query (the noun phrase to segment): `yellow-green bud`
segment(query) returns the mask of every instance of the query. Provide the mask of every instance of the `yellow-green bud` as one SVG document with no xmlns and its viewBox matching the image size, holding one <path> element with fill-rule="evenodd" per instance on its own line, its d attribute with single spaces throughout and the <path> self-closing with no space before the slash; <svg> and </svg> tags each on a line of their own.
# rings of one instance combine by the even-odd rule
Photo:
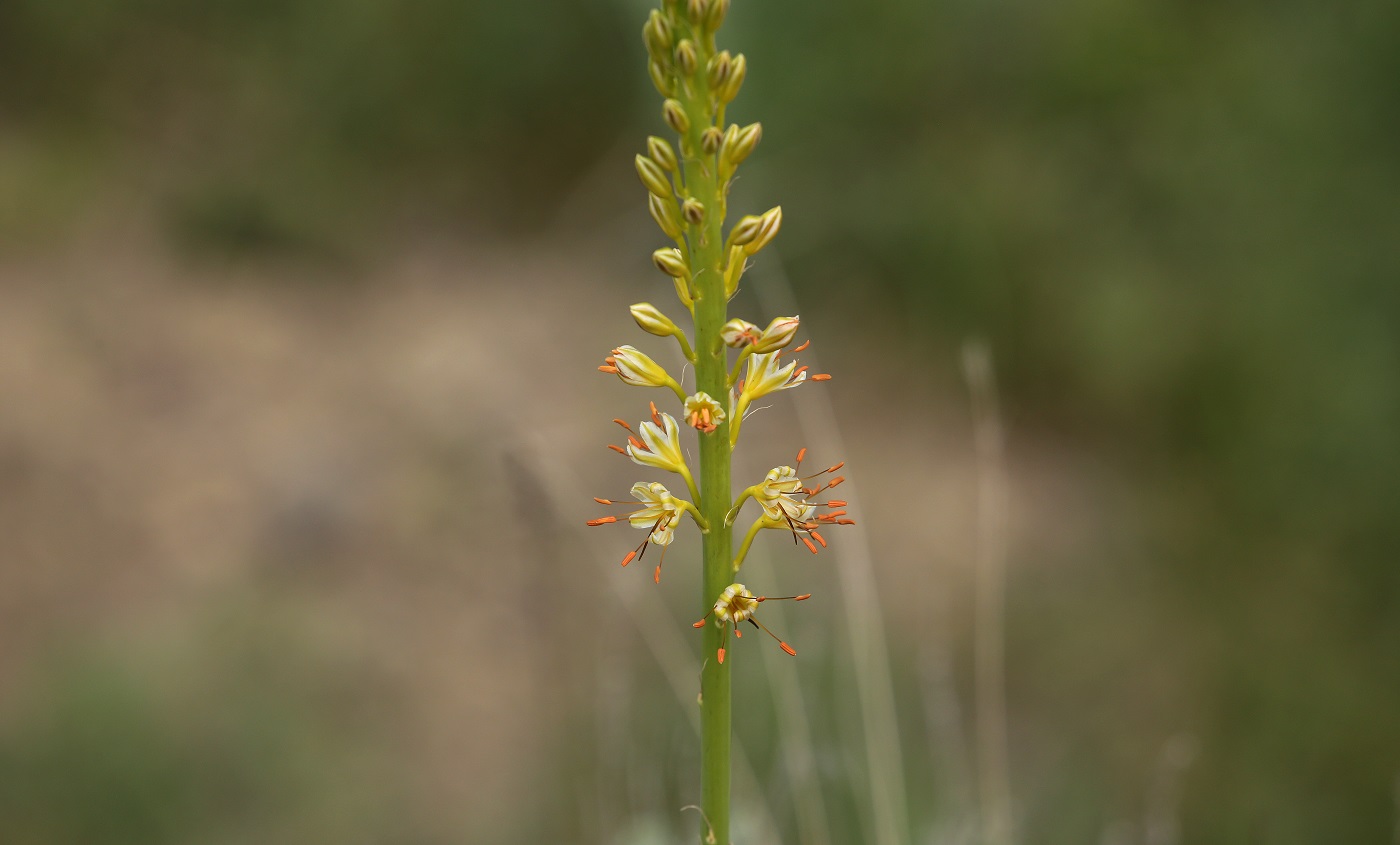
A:
<svg viewBox="0 0 1400 845">
<path fill-rule="evenodd" d="M 731 72 L 723 88 L 716 92 L 721 102 L 726 103 L 732 102 L 737 96 L 746 76 L 747 64 L 745 56 L 741 53 L 734 57 L 731 63 Z"/>
<path fill-rule="evenodd" d="M 731 128 L 731 132 L 726 134 L 721 151 L 721 158 L 732 167 L 736 167 L 750 155 L 761 139 L 762 128 L 760 123 L 755 122 L 735 131 Z"/>
<path fill-rule="evenodd" d="M 650 55 L 657 61 L 662 61 L 669 55 L 672 37 L 672 31 L 670 25 L 660 11 L 653 9 L 643 30 L 644 42 Z"/>
<path fill-rule="evenodd" d="M 712 126 L 708 128 L 702 133 L 701 140 L 702 151 L 708 155 L 713 155 L 719 150 L 722 144 L 723 135 L 718 128 Z"/>
<path fill-rule="evenodd" d="M 673 86 L 672 81 L 665 69 L 657 62 L 653 60 L 648 63 L 648 73 L 653 84 L 657 91 L 664 97 L 668 97 L 671 95 Z"/>
<path fill-rule="evenodd" d="M 655 136 L 649 136 L 647 140 L 648 155 L 653 160 L 663 169 L 670 172 L 676 172 L 678 168 L 678 161 L 671 145 L 665 139 Z"/>
<path fill-rule="evenodd" d="M 730 4 L 730 0 L 710 0 L 706 24 L 706 28 L 712 32 L 719 29 L 723 22 L 729 10 Z"/>
<path fill-rule="evenodd" d="M 690 77 L 694 75 L 698 65 L 698 57 L 694 42 L 689 39 L 683 39 L 677 46 L 675 52 L 676 64 L 683 76 Z"/>
<path fill-rule="evenodd" d="M 690 124 L 687 116 L 681 103 L 677 100 L 672 98 L 665 101 L 663 105 L 663 117 L 667 124 L 679 134 L 684 135 L 688 132 Z"/>
<path fill-rule="evenodd" d="M 707 66 L 708 79 L 711 90 L 717 92 L 722 89 L 729 78 L 732 70 L 732 58 L 729 51 L 725 50 L 717 54 L 710 59 Z"/>
<path fill-rule="evenodd" d="M 763 218 L 757 215 L 746 215 L 736 222 L 729 236 L 729 240 L 732 245 L 744 245 L 750 243 L 758 234 L 762 226 Z"/>
<path fill-rule="evenodd" d="M 665 198 L 672 196 L 672 189 L 666 174 L 658 164 L 650 158 L 644 155 L 638 154 L 635 158 L 636 169 L 642 182 L 650 193 Z"/>
<path fill-rule="evenodd" d="M 685 307 L 691 308 L 693 304 L 693 299 L 690 293 L 688 279 L 683 277 L 674 277 L 673 281 L 676 293 L 678 298 Z"/>
<path fill-rule="evenodd" d="M 704 23 L 709 11 L 709 2 L 706 0 L 687 0 L 687 14 L 691 22 L 698 26 Z"/>
<path fill-rule="evenodd" d="M 737 291 L 739 282 L 746 268 L 747 260 L 747 255 L 743 246 L 732 246 L 729 250 L 727 262 L 724 271 L 724 276 L 726 297 L 731 299 Z"/>
<path fill-rule="evenodd" d="M 748 242 L 744 247 L 745 253 L 750 256 L 754 255 L 769 243 L 776 235 L 780 229 L 782 220 L 782 210 L 779 205 L 762 214 L 759 230 L 752 241 Z"/>
<path fill-rule="evenodd" d="M 753 352 L 757 354 L 769 353 L 785 347 L 791 342 L 799 327 L 800 321 L 796 315 L 792 317 L 778 317 L 773 319 L 753 344 Z"/>
<path fill-rule="evenodd" d="M 678 326 L 655 307 L 649 303 L 641 303 L 631 306 L 630 311 L 634 319 L 643 330 L 651 334 L 662 337 L 668 337 L 678 334 L 680 330 Z"/>
<path fill-rule="evenodd" d="M 704 221 L 705 208 L 703 204 L 693 198 L 689 198 L 682 204 L 681 213 L 686 222 L 692 225 L 698 225 Z"/>
<path fill-rule="evenodd" d="M 648 208 L 653 218 L 664 233 L 674 239 L 680 239 L 683 234 L 682 223 L 675 202 L 668 198 L 659 197 L 654 194 L 649 194 L 648 201 Z"/>
<path fill-rule="evenodd" d="M 689 271 L 679 249 L 675 248 L 663 248 L 655 251 L 652 255 L 653 261 L 658 269 L 670 276 L 679 278 L 688 276 Z"/>
<path fill-rule="evenodd" d="M 721 337 L 725 344 L 732 348 L 738 348 L 755 342 L 762 334 L 758 327 L 754 324 L 738 318 L 734 318 L 725 323 L 721 328 Z"/>
</svg>

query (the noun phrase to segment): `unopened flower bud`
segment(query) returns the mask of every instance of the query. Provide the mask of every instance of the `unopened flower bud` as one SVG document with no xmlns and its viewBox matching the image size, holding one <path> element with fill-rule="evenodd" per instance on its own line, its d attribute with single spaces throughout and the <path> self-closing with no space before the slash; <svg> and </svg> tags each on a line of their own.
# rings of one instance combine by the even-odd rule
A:
<svg viewBox="0 0 1400 845">
<path fill-rule="evenodd" d="M 676 172 L 678 168 L 678 161 L 672 146 L 665 139 L 655 136 L 649 136 L 647 140 L 648 155 L 663 169 L 670 172 Z"/>
<path fill-rule="evenodd" d="M 779 206 L 771 209 L 761 216 L 761 222 L 759 230 L 754 239 L 744 246 L 745 253 L 750 256 L 756 254 L 774 238 L 780 229 L 782 220 L 782 210 Z"/>
<path fill-rule="evenodd" d="M 660 166 L 650 158 L 644 155 L 638 154 L 635 158 L 635 166 L 641 181 L 651 194 L 664 198 L 669 198 L 673 192 L 668 178 Z"/>
<path fill-rule="evenodd" d="M 661 337 L 675 336 L 680 330 L 678 326 L 650 303 L 641 303 L 631 306 L 630 313 L 641 329 L 649 333 Z"/>
<path fill-rule="evenodd" d="M 683 39 L 677 46 L 675 52 L 676 64 L 683 76 L 690 77 L 694 75 L 698 65 L 698 57 L 694 42 L 689 39 Z"/>
<path fill-rule="evenodd" d="M 673 382 L 666 370 L 648 356 L 631 346 L 621 346 L 614 350 L 610 359 L 613 363 L 600 369 L 617 374 L 621 380 L 630 385 L 652 387 L 667 386 Z"/>
<path fill-rule="evenodd" d="M 728 13 L 730 5 L 730 0 L 710 0 L 707 18 L 705 24 L 706 28 L 712 32 L 719 29 Z"/>
<path fill-rule="evenodd" d="M 776 317 L 763 331 L 758 339 L 753 345 L 753 352 L 758 353 L 769 353 L 785 347 L 791 342 L 799 327 L 800 321 L 796 315 L 792 317 Z"/>
<path fill-rule="evenodd" d="M 664 97 L 668 97 L 671 95 L 673 86 L 672 81 L 666 71 L 660 64 L 655 61 L 648 62 L 648 73 L 653 84 L 657 91 Z"/>
<path fill-rule="evenodd" d="M 693 304 L 693 298 L 691 294 L 688 279 L 685 277 L 674 277 L 673 281 L 676 294 L 681 303 L 689 309 Z"/>
<path fill-rule="evenodd" d="M 687 0 L 687 14 L 691 22 L 698 26 L 704 24 L 708 14 L 710 3 L 706 0 Z"/>
<path fill-rule="evenodd" d="M 732 167 L 736 167 L 750 155 L 761 139 L 762 133 L 761 123 L 756 122 L 731 133 L 727 133 L 721 148 L 721 157 Z"/>
<path fill-rule="evenodd" d="M 739 348 L 753 343 L 763 334 L 756 325 L 747 321 L 738 318 L 734 318 L 725 323 L 721 329 L 721 337 L 727 346 L 734 348 Z"/>
<path fill-rule="evenodd" d="M 716 92 L 721 102 L 726 103 L 732 102 L 737 96 L 746 76 L 747 64 L 745 56 L 741 53 L 734 57 L 731 63 L 731 72 L 723 88 Z"/>
<path fill-rule="evenodd" d="M 648 208 L 653 218 L 664 233 L 674 239 L 680 239 L 684 233 L 679 213 L 675 203 L 672 199 L 659 197 L 654 194 L 649 194 L 648 201 Z"/>
<path fill-rule="evenodd" d="M 734 245 L 743 245 L 749 243 L 756 237 L 762 226 L 762 217 L 757 215 L 746 215 L 739 220 L 732 229 L 729 236 L 730 243 Z"/>
<path fill-rule="evenodd" d="M 687 223 L 694 225 L 698 225 L 704 221 L 705 208 L 703 204 L 693 198 L 689 198 L 683 203 L 681 209 L 681 215 Z"/>
<path fill-rule="evenodd" d="M 689 272 L 680 250 L 676 248 L 663 248 L 655 251 L 652 256 L 654 264 L 663 272 L 670 276 L 679 278 L 688 276 Z"/>
<path fill-rule="evenodd" d="M 672 98 L 666 100 L 663 105 L 663 117 L 668 125 L 679 134 L 684 135 L 689 131 L 690 123 L 682 105 L 678 100 Z"/>
<path fill-rule="evenodd" d="M 643 30 L 644 43 L 651 57 L 659 62 L 669 56 L 672 37 L 671 26 L 659 10 L 653 9 Z"/>
<path fill-rule="evenodd" d="M 718 92 L 729 79 L 732 69 L 732 58 L 729 51 L 725 50 L 717 54 L 710 59 L 707 66 L 707 70 L 709 85 L 712 91 Z"/>
<path fill-rule="evenodd" d="M 722 147 L 723 135 L 717 127 L 710 126 L 702 133 L 701 140 L 702 151 L 708 155 L 713 155 Z"/>
</svg>

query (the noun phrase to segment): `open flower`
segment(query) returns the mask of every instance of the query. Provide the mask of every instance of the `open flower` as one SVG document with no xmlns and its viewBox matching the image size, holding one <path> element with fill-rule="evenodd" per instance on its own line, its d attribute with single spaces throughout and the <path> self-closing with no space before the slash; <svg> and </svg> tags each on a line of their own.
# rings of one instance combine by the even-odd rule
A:
<svg viewBox="0 0 1400 845">
<path fill-rule="evenodd" d="M 688 474 L 688 470 L 679 440 L 678 424 L 669 414 L 661 413 L 659 417 L 660 425 L 652 421 L 645 421 L 640 424 L 640 442 L 634 437 L 630 437 L 626 452 L 635 463 L 677 473 Z"/>
<path fill-rule="evenodd" d="M 737 639 L 743 636 L 739 625 L 746 621 L 771 636 L 787 654 L 796 656 L 794 649 L 755 618 L 754 613 L 761 602 L 772 600 L 789 600 L 802 601 L 810 598 L 810 594 L 781 597 L 755 596 L 744 584 L 734 583 L 726 587 L 705 617 L 692 624 L 696 628 L 703 628 L 712 615 L 714 623 L 722 629 L 721 643 L 717 651 L 718 663 L 723 664 L 725 660 L 728 632 L 732 628 Z"/>
<path fill-rule="evenodd" d="M 587 524 L 592 527 L 616 523 L 625 518 L 634 528 L 645 530 L 647 535 L 640 544 L 626 555 L 620 563 L 625 567 L 635 559 L 640 559 L 652 542 L 662 547 L 662 556 L 655 570 L 654 579 L 659 584 L 661 565 L 664 561 L 665 547 L 673 543 L 675 527 L 683 513 L 689 513 L 703 529 L 703 519 L 693 504 L 683 499 L 673 496 L 665 486 L 657 482 L 639 482 L 631 487 L 631 494 L 642 506 L 621 515 L 612 515 L 591 520 Z M 594 498 L 600 505 L 632 505 L 628 502 Z"/>
<path fill-rule="evenodd" d="M 752 355 L 749 360 L 747 373 L 740 396 L 747 396 L 750 401 L 776 391 L 788 389 L 798 386 L 806 380 L 806 367 L 799 368 L 795 360 L 782 367 L 778 352 Z"/>
<path fill-rule="evenodd" d="M 765 479 L 753 488 L 753 496 L 769 519 L 780 522 L 785 519 L 797 522 L 804 522 L 810 519 L 817 508 L 806 501 L 803 482 L 792 467 L 783 466 L 772 469 L 766 474 Z"/>
<path fill-rule="evenodd" d="M 713 432 L 726 419 L 726 413 L 717 400 L 704 392 L 698 392 L 685 400 L 685 417 L 688 424 L 703 433 Z"/>
<path fill-rule="evenodd" d="M 845 462 L 838 463 L 819 472 L 805 477 L 799 475 L 801 463 L 807 450 L 803 449 L 798 452 L 797 468 L 782 466 L 771 469 L 762 481 L 744 490 L 740 495 L 727 516 L 727 524 L 732 524 L 747 499 L 752 498 L 758 503 L 763 512 L 748 531 L 733 564 L 735 572 L 739 570 L 759 530 L 778 529 L 791 531 L 795 544 L 799 542 L 814 554 L 828 543 L 817 529 L 827 526 L 855 524 L 854 520 L 847 518 L 846 502 L 842 500 L 814 501 L 814 498 L 844 482 L 844 476 L 837 476 L 808 488 L 805 482 L 838 472 Z M 823 507 L 830 509 L 825 513 L 817 513 Z"/>
</svg>

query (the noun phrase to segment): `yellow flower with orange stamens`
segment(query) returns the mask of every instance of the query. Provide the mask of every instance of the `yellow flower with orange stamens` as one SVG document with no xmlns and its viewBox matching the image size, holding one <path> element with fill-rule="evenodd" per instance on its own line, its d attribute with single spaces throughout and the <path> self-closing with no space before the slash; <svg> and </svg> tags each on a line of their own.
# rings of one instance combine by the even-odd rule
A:
<svg viewBox="0 0 1400 845">
<path fill-rule="evenodd" d="M 841 500 L 817 502 L 812 498 L 843 483 L 845 477 L 839 476 L 811 488 L 805 486 L 805 481 L 834 473 L 845 465 L 841 462 L 812 475 L 801 477 L 793 467 L 784 466 L 771 469 L 762 481 L 744 490 L 727 515 L 726 524 L 732 525 L 747 499 L 753 498 L 764 512 L 749 528 L 733 564 L 735 572 L 739 570 L 758 532 L 763 529 L 789 530 L 793 535 L 795 544 L 799 542 L 815 555 L 819 546 L 825 549 L 827 542 L 817 529 L 825 525 L 854 525 L 854 520 L 846 518 L 846 510 L 835 510 L 846 507 L 846 502 Z M 799 468 L 807 450 L 801 449 L 796 463 Z M 831 508 L 831 512 L 818 514 L 819 507 Z"/>
<path fill-rule="evenodd" d="M 605 359 L 605 364 L 598 367 L 599 371 L 615 373 L 625 384 L 648 387 L 669 387 L 684 401 L 685 395 L 677 383 L 664 368 L 648 356 L 630 345 L 624 345 L 612 350 L 612 354 Z"/>
<path fill-rule="evenodd" d="M 589 526 L 613 524 L 625 519 L 635 528 L 647 531 L 647 537 L 621 560 L 621 565 L 625 567 L 635 559 L 641 558 L 650 544 L 656 544 L 663 547 L 662 558 L 657 565 L 654 578 L 659 583 L 661 565 L 664 561 L 665 547 L 673 543 L 675 527 L 683 513 L 689 513 L 704 532 L 708 527 L 696 507 L 690 502 L 673 496 L 666 487 L 658 482 L 637 482 L 631 489 L 631 494 L 642 506 L 620 516 L 611 515 L 587 521 Z M 599 504 L 608 505 L 632 504 L 626 502 L 595 498 Z"/>
<path fill-rule="evenodd" d="M 792 656 L 797 655 L 794 649 L 755 618 L 754 613 L 761 602 L 772 600 L 786 600 L 805 601 L 812 594 L 778 597 L 756 596 L 743 584 L 733 583 L 724 590 L 706 616 L 693 624 L 694 628 L 703 628 L 712 615 L 715 623 L 724 631 L 717 653 L 718 663 L 723 664 L 726 657 L 727 634 L 732 627 L 736 638 L 743 637 L 739 625 L 746 621 L 775 639 L 783 651 Z"/>
<path fill-rule="evenodd" d="M 702 391 L 688 397 L 685 401 L 685 419 L 689 425 L 703 433 L 713 432 L 726 418 L 726 413 L 717 400 Z"/>
<path fill-rule="evenodd" d="M 769 353 L 786 347 L 794 337 L 800 325 L 800 320 L 798 316 L 791 317 L 778 317 L 771 321 L 753 344 L 753 353 Z"/>
</svg>

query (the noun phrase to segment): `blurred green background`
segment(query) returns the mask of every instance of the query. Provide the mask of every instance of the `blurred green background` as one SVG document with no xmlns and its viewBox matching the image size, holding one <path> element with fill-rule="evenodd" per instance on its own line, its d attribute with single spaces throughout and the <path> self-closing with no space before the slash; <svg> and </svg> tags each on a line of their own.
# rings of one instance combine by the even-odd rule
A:
<svg viewBox="0 0 1400 845">
<path fill-rule="evenodd" d="M 646 576 L 615 568 L 608 537 L 578 537 L 585 502 L 634 480 L 599 454 L 610 416 L 638 417 L 637 396 L 582 366 L 633 336 L 624 305 L 670 299 L 645 257 L 657 245 L 629 159 L 661 125 L 638 37 L 646 3 L 263 0 L 5 0 L 0 6 L 0 800 L 6 843 L 436 842 L 661 842 L 694 835 L 695 757 L 683 687 L 698 665 L 664 659 L 645 618 L 591 614 L 591 603 Z M 831 382 L 885 609 L 908 802 L 902 842 L 973 842 L 970 539 L 976 468 L 958 352 L 969 337 L 986 338 L 998 364 L 1012 494 L 1006 636 L 1011 785 L 1021 843 L 1397 842 L 1400 762 L 1400 4 L 1379 2 L 736 0 L 721 42 L 751 59 L 734 120 L 762 120 L 765 140 L 734 191 L 745 211 L 784 205 L 784 233 L 755 278 L 789 278 Z M 786 842 L 875 842 L 842 620 L 832 604 L 787 614 L 799 645 L 813 793 L 791 785 L 780 739 L 784 705 L 754 666 L 735 718 L 761 788 L 748 799 Z M 678 547 L 660 602 L 688 623 L 692 564 Z M 778 572 L 836 586 L 826 557 Z M 776 438 L 752 469 L 783 462 L 791 439 Z M 771 318 L 745 293 L 735 304 L 756 323 Z"/>
</svg>

